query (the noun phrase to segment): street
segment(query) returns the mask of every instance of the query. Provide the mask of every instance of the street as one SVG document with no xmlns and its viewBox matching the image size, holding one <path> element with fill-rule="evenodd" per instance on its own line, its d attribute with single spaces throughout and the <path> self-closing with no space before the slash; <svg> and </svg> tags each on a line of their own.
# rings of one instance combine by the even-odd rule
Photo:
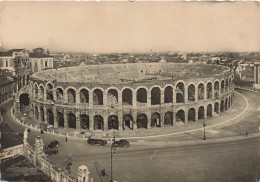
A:
<svg viewBox="0 0 260 182">
<path fill-rule="evenodd" d="M 146 182 L 147 181 L 181 181 L 185 182 L 218 181 L 243 181 L 247 182 L 252 181 L 256 181 L 260 179 L 260 151 L 259 138 L 246 138 L 241 140 L 212 143 L 208 144 L 197 144 L 186 146 L 177 146 L 170 144 L 165 146 L 145 145 L 132 145 L 128 148 L 117 148 L 116 153 L 113 157 L 113 176 L 115 180 L 127 182 L 134 181 Z M 55 155 L 48 156 L 51 160 L 59 166 L 65 169 L 66 156 L 72 155 L 72 174 L 76 176 L 78 167 L 83 164 L 89 168 L 90 172 L 90 177 L 97 181 L 102 181 L 93 163 L 97 161 L 101 169 L 105 169 L 108 176 L 102 180 L 110 178 L 110 144 L 104 147 L 98 146 L 89 146 L 86 141 L 69 139 L 66 143 L 63 137 L 58 137 L 48 134 L 41 134 L 35 131 L 31 131 L 29 135 L 28 142 L 32 145 L 36 136 L 41 136 L 46 144 L 55 138 L 60 142 L 59 153 Z M 10 118 L 10 113 L 5 112 L 3 116 L 5 121 L 9 124 L 12 129 L 17 132 L 23 132 L 24 128 Z M 250 104 L 258 94 L 244 92 Z M 4 107 L 8 109 L 13 104 L 7 103 Z M 258 104 L 253 104 L 254 109 L 251 112 L 255 112 Z M 161 140 L 169 140 L 174 137 L 164 138 L 162 136 Z M 257 115 L 251 117 L 257 117 Z M 227 126 L 230 128 L 233 126 Z"/>
</svg>

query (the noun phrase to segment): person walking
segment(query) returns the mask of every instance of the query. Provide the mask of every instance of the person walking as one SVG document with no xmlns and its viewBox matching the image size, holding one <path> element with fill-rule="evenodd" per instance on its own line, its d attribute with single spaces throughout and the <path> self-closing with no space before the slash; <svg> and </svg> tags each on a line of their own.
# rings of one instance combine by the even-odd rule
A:
<svg viewBox="0 0 260 182">
<path fill-rule="evenodd" d="M 65 136 L 65 142 L 69 141 L 68 140 L 67 136 L 68 134 L 68 132 Z"/>
</svg>

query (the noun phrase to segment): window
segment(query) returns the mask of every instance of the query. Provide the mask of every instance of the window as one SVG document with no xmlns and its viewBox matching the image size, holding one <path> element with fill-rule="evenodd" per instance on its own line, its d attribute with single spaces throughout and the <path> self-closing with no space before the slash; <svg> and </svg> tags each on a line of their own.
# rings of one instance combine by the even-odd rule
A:
<svg viewBox="0 0 260 182">
<path fill-rule="evenodd" d="M 47 61 L 45 61 L 45 67 L 47 67 L 48 63 L 47 65 Z"/>
<path fill-rule="evenodd" d="M 6 67 L 8 67 L 8 59 L 6 62 Z"/>
</svg>

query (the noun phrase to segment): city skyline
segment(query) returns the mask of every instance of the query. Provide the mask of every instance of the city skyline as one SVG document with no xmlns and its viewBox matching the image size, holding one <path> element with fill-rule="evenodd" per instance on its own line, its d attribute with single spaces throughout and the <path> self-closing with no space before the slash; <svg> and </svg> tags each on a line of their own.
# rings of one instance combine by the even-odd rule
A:
<svg viewBox="0 0 260 182">
<path fill-rule="evenodd" d="M 260 23 L 259 19 L 260 15 L 258 4 L 254 2 L 217 3 L 213 2 L 202 2 L 198 3 L 192 2 L 187 3 L 183 2 L 60 2 L 1 2 L 0 19 L 0 33 L 2 49 L 23 48 L 31 49 L 39 46 L 54 51 L 87 52 L 99 53 L 124 52 L 148 52 L 152 50 L 155 52 L 163 52 L 167 51 L 180 52 L 248 52 L 260 50 Z"/>
</svg>

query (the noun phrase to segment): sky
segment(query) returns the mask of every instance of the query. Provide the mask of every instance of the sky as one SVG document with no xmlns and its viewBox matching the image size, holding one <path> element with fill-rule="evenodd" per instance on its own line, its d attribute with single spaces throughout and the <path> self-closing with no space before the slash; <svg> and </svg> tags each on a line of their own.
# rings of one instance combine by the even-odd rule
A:
<svg viewBox="0 0 260 182">
<path fill-rule="evenodd" d="M 260 5 L 256 2 L 0 2 L 0 43 L 3 49 L 22 48 L 31 49 L 37 47 L 42 47 L 54 51 L 87 52 L 97 53 L 104 52 L 148 52 L 151 50 L 155 52 L 170 51 L 197 52 L 240 51 L 260 51 Z"/>
</svg>

